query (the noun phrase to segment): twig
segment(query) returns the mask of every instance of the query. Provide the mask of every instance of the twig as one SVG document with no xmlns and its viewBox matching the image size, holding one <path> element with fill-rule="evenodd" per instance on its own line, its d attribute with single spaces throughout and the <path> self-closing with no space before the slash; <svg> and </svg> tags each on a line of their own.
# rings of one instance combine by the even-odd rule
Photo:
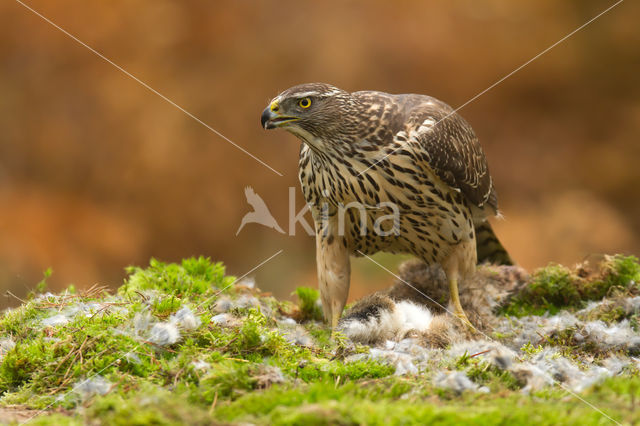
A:
<svg viewBox="0 0 640 426">
<path fill-rule="evenodd" d="M 6 293 L 7 294 L 13 297 L 18 300 L 24 304 L 28 303 L 14 294 L 9 290 L 7 290 Z"/>
<path fill-rule="evenodd" d="M 174 384 L 173 382 L 174 389 L 177 385 L 177 381 L 180 375 L 184 372 L 184 368 L 181 368 L 176 374 L 174 378 Z"/>
<path fill-rule="evenodd" d="M 63 383 L 65 379 L 66 379 L 70 372 L 74 364 L 74 362 L 78 355 L 78 351 L 74 351 L 75 354 L 71 361 L 69 366 L 66 371 L 64 376 L 63 377 Z"/>
<path fill-rule="evenodd" d="M 213 412 L 216 406 L 218 398 L 218 393 L 217 390 L 214 396 L 214 399 L 210 407 L 209 411 L 209 415 L 211 415 Z"/>
<path fill-rule="evenodd" d="M 477 353 L 473 355 L 469 356 L 469 358 L 471 358 L 487 353 L 491 351 L 491 349 L 487 349 L 487 350 Z"/>
<path fill-rule="evenodd" d="M 539 331 L 536 331 L 536 334 L 541 337 L 541 340 L 537 342 L 538 345 L 542 343 L 542 341 L 546 341 L 547 343 L 552 344 L 552 343 L 547 336 L 542 335 Z"/>
<path fill-rule="evenodd" d="M 224 359 L 229 360 L 241 362 L 249 363 L 250 361 L 243 359 L 227 357 L 228 358 L 224 358 Z"/>
<path fill-rule="evenodd" d="M 85 338 L 81 345 L 80 345 L 79 349 L 73 350 L 68 353 L 62 360 L 58 362 L 58 366 L 54 369 L 54 373 L 66 362 L 71 355 L 82 349 L 88 338 L 88 336 L 85 336 Z"/>
</svg>

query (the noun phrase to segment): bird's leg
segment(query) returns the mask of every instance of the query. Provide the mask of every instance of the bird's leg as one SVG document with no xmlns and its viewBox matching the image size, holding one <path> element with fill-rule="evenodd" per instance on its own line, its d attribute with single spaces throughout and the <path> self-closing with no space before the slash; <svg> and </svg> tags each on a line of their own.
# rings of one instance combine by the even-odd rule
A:
<svg viewBox="0 0 640 426">
<path fill-rule="evenodd" d="M 334 216 L 324 226 L 316 225 L 316 256 L 319 285 L 325 320 L 329 322 L 333 330 L 336 328 L 347 300 L 349 288 L 350 274 L 350 263 L 349 254 L 343 240 L 343 236 L 338 235 L 337 228 L 333 226 Z"/>
<path fill-rule="evenodd" d="M 469 331 L 476 331 L 476 329 L 469 320 L 462 307 L 459 295 L 458 282 L 461 270 L 468 275 L 475 267 L 475 241 L 464 241 L 457 246 L 449 257 L 443 264 L 443 267 L 448 281 L 450 292 L 450 300 L 454 310 L 453 314 L 458 318 Z"/>
<path fill-rule="evenodd" d="M 471 323 L 468 318 L 463 309 L 460 302 L 458 286 L 458 276 L 457 271 L 447 276 L 449 283 L 451 304 L 453 305 L 454 310 L 454 314 L 464 325 L 466 327 L 473 331 L 475 328 Z"/>
</svg>

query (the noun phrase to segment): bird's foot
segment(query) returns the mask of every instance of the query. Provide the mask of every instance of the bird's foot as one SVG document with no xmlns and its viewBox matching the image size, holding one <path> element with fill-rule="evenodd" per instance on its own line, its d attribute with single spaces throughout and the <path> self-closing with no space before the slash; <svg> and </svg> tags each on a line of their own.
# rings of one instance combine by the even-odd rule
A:
<svg viewBox="0 0 640 426">
<path fill-rule="evenodd" d="M 476 328 L 470 321 L 465 313 L 462 309 L 456 309 L 453 314 L 462 324 L 467 331 L 471 333 L 475 333 L 479 331 Z"/>
<path fill-rule="evenodd" d="M 462 307 L 459 296 L 458 285 L 457 279 L 455 275 L 452 275 L 449 282 L 450 289 L 451 303 L 454 311 L 453 313 L 462 323 L 465 329 L 470 333 L 474 333 L 478 331 L 469 320 Z"/>
<path fill-rule="evenodd" d="M 340 318 L 340 313 L 333 313 L 332 315 L 331 322 L 331 326 L 332 330 L 335 330 L 337 328 Z"/>
<path fill-rule="evenodd" d="M 336 331 L 337 333 L 338 322 L 339 324 L 340 314 L 338 313 L 333 313 L 331 317 L 331 331 L 332 329 L 331 337 L 334 338 Z"/>
</svg>

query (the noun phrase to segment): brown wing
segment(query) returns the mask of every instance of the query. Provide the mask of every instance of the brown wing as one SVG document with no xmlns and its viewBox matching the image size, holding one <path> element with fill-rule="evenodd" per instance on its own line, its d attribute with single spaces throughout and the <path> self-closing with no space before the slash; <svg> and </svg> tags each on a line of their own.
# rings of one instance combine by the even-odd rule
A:
<svg viewBox="0 0 640 426">
<path fill-rule="evenodd" d="M 409 109 L 409 115 L 406 121 L 407 133 L 415 138 L 420 144 L 422 157 L 426 160 L 430 168 L 445 182 L 451 186 L 458 189 L 476 206 L 482 207 L 487 204 L 497 211 L 497 199 L 484 153 L 475 134 L 467 122 L 447 105 L 432 98 L 415 95 L 414 99 L 406 99 L 407 103 L 418 103 Z"/>
</svg>

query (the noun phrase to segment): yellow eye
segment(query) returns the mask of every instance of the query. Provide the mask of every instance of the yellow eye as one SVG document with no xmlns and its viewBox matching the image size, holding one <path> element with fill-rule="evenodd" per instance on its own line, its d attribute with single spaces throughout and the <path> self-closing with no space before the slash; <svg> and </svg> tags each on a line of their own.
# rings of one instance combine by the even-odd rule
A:
<svg viewBox="0 0 640 426">
<path fill-rule="evenodd" d="M 311 99 L 307 97 L 306 97 L 304 98 L 303 98 L 298 101 L 298 105 L 302 108 L 309 108 L 311 105 Z"/>
</svg>

